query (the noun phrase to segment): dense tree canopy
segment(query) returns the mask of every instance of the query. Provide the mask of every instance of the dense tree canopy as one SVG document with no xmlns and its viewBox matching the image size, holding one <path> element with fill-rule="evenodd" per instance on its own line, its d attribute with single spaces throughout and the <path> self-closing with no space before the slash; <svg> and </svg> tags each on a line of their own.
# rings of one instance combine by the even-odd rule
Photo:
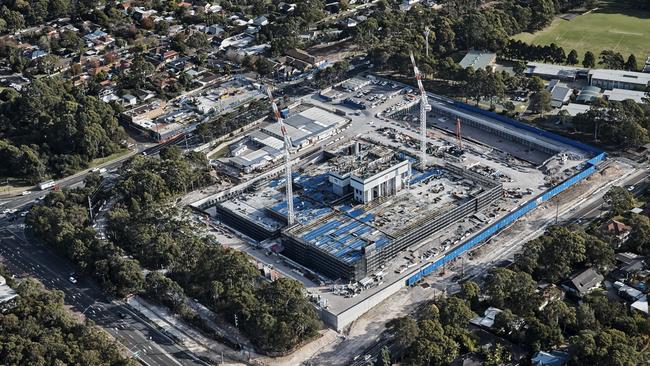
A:
<svg viewBox="0 0 650 366">
<path fill-rule="evenodd" d="M 626 147 L 637 147 L 650 142 L 650 137 L 648 130 L 650 127 L 650 103 L 644 103 L 640 104 L 630 100 L 626 100 L 622 102 L 610 101 L 600 101 L 593 106 L 590 110 L 585 113 L 579 114 L 573 118 L 573 125 L 577 130 L 591 134 L 598 139 L 608 143 Z"/>
<path fill-rule="evenodd" d="M 27 279 L 13 285 L 19 296 L 15 301 L 15 305 L 0 314 L 0 359 L 3 365 L 11 366 L 81 365 L 114 366 L 124 366 L 133 365 L 133 362 L 123 356 L 115 342 L 110 340 L 104 332 L 89 323 L 85 324 L 80 323 L 66 310 L 63 300 L 63 293 L 56 291 L 46 291 L 41 284 L 31 279 Z"/>
<path fill-rule="evenodd" d="M 614 255 L 612 248 L 606 243 L 594 236 L 586 233 L 581 229 L 573 227 L 553 226 L 548 229 L 544 235 L 528 242 L 524 246 L 522 253 L 515 256 L 517 267 L 522 270 L 533 275 L 536 279 L 555 283 L 566 278 L 574 271 L 582 266 L 596 266 L 600 271 L 611 269 Z"/>
<path fill-rule="evenodd" d="M 23 89 L 18 97 L 0 101 L 0 158 L 5 164 L 0 164 L 0 175 L 24 178 L 34 183 L 41 181 L 50 176 L 60 176 L 69 174 L 87 165 L 90 160 L 109 155 L 119 150 L 119 144 L 125 137 L 123 130 L 119 125 L 111 107 L 94 97 L 84 95 L 82 91 L 57 79 L 43 78 L 34 81 Z"/>
</svg>

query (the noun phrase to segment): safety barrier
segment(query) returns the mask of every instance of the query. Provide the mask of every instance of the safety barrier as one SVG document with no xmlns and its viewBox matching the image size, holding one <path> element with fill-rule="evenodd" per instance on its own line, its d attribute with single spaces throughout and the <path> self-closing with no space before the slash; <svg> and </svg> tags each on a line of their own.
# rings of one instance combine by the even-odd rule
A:
<svg viewBox="0 0 650 366">
<path fill-rule="evenodd" d="M 557 134 L 534 127 L 493 112 L 483 110 L 465 103 L 454 101 L 453 105 L 458 108 L 467 111 L 497 120 L 503 123 L 538 135 L 544 137 L 557 141 L 564 144 L 572 146 L 578 149 L 590 152 L 596 154 L 601 154 L 603 151 L 594 147 L 568 138 Z"/>
<path fill-rule="evenodd" d="M 594 173 L 598 163 L 605 159 L 606 153 L 585 144 L 590 150 L 599 153 L 585 163 L 586 168 L 554 187 L 527 202 L 514 211 L 478 233 L 477 234 L 458 246 L 438 260 L 431 264 L 423 267 L 417 272 L 406 280 L 406 285 L 411 286 L 424 277 L 428 275 L 445 264 L 455 259 L 473 247 L 489 238 L 499 231 L 548 200 Z M 558 136 L 553 134 L 547 137 L 557 139 Z M 576 144 L 585 145 L 578 142 L 574 142 L 573 147 Z M 539 131 L 543 130 L 535 129 Z"/>
</svg>

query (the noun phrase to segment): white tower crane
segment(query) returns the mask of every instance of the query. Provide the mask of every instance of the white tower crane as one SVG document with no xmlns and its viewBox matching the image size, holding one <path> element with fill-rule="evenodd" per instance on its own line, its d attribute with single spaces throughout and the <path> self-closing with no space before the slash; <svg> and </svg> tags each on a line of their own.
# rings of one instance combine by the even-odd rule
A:
<svg viewBox="0 0 650 366">
<path fill-rule="evenodd" d="M 422 83 L 422 76 L 415 62 L 413 52 L 410 52 L 410 56 L 413 66 L 414 72 L 420 92 L 420 130 L 421 134 L 420 149 L 420 161 L 421 169 L 424 169 L 426 166 L 426 155 L 427 141 L 426 118 L 426 113 L 431 110 L 431 106 L 428 103 L 428 99 Z"/>
<path fill-rule="evenodd" d="M 292 172 L 290 156 L 290 149 L 292 145 L 290 137 L 287 134 L 283 119 L 279 111 L 276 103 L 272 95 L 270 87 L 267 86 L 266 90 L 272 106 L 273 112 L 277 121 L 280 125 L 280 128 L 283 136 L 284 142 L 285 173 L 287 207 L 288 209 L 287 220 L 289 227 L 293 224 L 295 219 L 294 214 L 292 183 Z"/>
</svg>

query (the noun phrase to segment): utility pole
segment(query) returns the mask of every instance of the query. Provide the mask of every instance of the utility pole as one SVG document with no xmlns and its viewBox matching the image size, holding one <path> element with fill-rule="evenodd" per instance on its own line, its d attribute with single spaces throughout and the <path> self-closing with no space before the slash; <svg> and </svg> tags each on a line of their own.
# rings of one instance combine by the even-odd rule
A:
<svg viewBox="0 0 650 366">
<path fill-rule="evenodd" d="M 272 96 L 270 87 L 267 86 L 267 93 L 270 100 L 275 117 L 279 124 L 283 136 L 284 142 L 285 172 L 286 191 L 287 207 L 288 208 L 287 219 L 288 226 L 291 226 L 294 222 L 293 192 L 292 189 L 292 173 L 290 155 L 290 148 L 292 145 L 291 140 L 287 133 L 283 120 L 276 103 Z"/>
<path fill-rule="evenodd" d="M 461 125 L 461 121 L 460 117 L 457 117 L 456 122 L 456 136 L 457 140 L 458 148 L 462 150 L 463 148 L 462 140 Z"/>
<path fill-rule="evenodd" d="M 426 26 L 424 31 L 425 41 L 425 53 L 428 60 L 429 57 L 429 38 L 430 30 L 428 26 Z"/>
<path fill-rule="evenodd" d="M 92 203 L 91 198 L 90 196 L 87 196 L 88 206 L 89 215 L 90 221 L 91 223 L 93 220 Z"/>
<path fill-rule="evenodd" d="M 410 53 L 410 57 L 420 93 L 420 159 L 421 169 L 424 171 L 426 168 L 426 152 L 427 144 L 426 117 L 426 113 L 431 110 L 431 106 L 428 103 L 428 99 L 424 88 L 422 82 L 422 76 L 417 66 L 416 65 L 414 56 L 412 50 Z"/>
</svg>

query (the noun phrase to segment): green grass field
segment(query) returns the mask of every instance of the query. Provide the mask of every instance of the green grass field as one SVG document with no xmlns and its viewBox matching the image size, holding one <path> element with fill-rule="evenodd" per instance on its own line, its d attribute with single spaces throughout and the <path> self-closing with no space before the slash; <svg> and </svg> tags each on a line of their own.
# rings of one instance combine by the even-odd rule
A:
<svg viewBox="0 0 650 366">
<path fill-rule="evenodd" d="M 602 50 L 609 49 L 621 53 L 626 59 L 630 53 L 635 55 L 640 65 L 650 53 L 650 12 L 632 12 L 628 10 L 604 9 L 578 16 L 570 20 L 556 18 L 549 27 L 533 34 L 529 33 L 522 33 L 512 37 L 529 43 L 543 45 L 554 43 L 564 48 L 567 54 L 572 49 L 577 50 L 581 62 L 585 51 L 592 51 L 597 58 Z"/>
</svg>

